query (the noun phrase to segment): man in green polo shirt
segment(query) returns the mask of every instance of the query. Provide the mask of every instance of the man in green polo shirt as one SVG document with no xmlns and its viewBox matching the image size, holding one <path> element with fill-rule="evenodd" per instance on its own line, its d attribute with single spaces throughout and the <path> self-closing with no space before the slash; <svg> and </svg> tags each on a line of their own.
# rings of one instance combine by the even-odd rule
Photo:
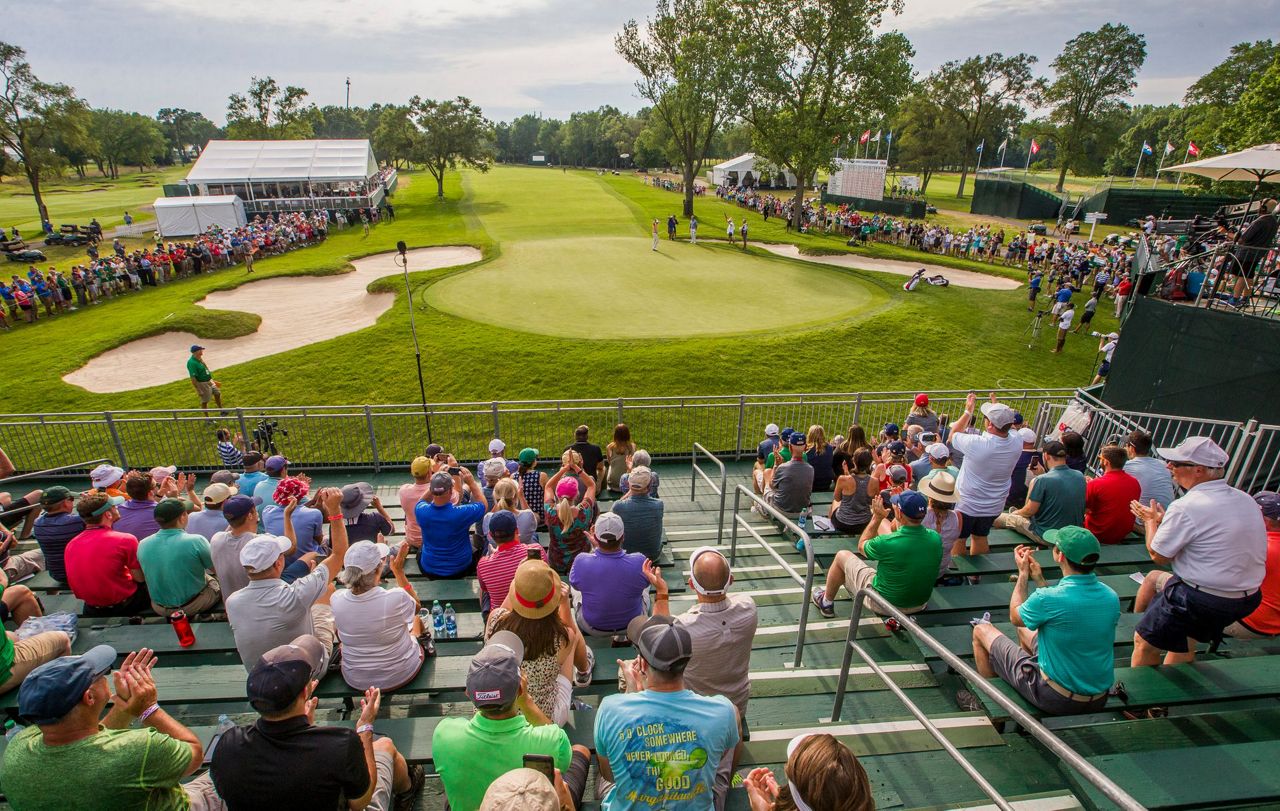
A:
<svg viewBox="0 0 1280 811">
<path fill-rule="evenodd" d="M 223 408 L 220 387 L 217 381 L 213 380 L 211 372 L 203 359 L 205 347 L 193 344 L 190 348 L 190 356 L 187 362 L 188 373 L 201 402 L 201 407 L 207 414 L 209 400 L 213 399 L 220 410 Z"/>
<path fill-rule="evenodd" d="M 1042 579 L 1034 547 L 1023 545 L 1014 550 L 1019 572 L 1008 611 L 1019 640 L 1015 643 L 990 622 L 989 614 L 973 620 L 973 648 L 977 670 L 987 678 L 999 676 L 1032 704 L 1050 715 L 1072 715 L 1102 711 L 1114 682 L 1114 641 L 1121 606 L 1117 594 L 1093 573 L 1100 556 L 1100 543 L 1093 533 L 1077 525 L 1045 531 L 1045 540 L 1054 545 L 1052 556 L 1064 573 L 1059 583 L 1028 594 L 1030 578 Z M 977 700 L 961 691 L 961 706 L 974 707 Z"/>
<path fill-rule="evenodd" d="M 433 733 L 432 748 L 434 765 L 444 784 L 449 805 L 455 811 L 478 811 L 485 793 L 491 783 L 507 772 L 522 767 L 525 754 L 550 756 L 566 788 L 560 791 L 572 797 L 573 807 L 580 807 L 591 753 L 583 746 L 571 746 L 566 732 L 547 718 L 527 694 L 520 666 L 524 656 L 524 647 L 519 637 L 508 631 L 498 631 L 492 635 L 483 649 L 472 659 L 466 681 L 466 693 L 478 710 L 471 719 L 454 717 L 442 719 Z"/>
<path fill-rule="evenodd" d="M 186 532 L 190 503 L 176 498 L 168 498 L 158 502 L 152 513 L 162 529 L 139 542 L 137 556 L 149 588 L 153 610 L 161 617 L 168 617 L 173 611 L 182 610 L 189 615 L 210 610 L 220 602 L 221 596 L 219 583 L 214 575 L 209 542 L 202 536 Z"/>
<path fill-rule="evenodd" d="M 1027 498 L 1023 507 L 996 517 L 993 527 L 1011 529 L 1040 544 L 1045 544 L 1044 536 L 1047 531 L 1070 526 L 1083 526 L 1087 483 L 1084 475 L 1068 466 L 1065 446 L 1060 441 L 1049 441 L 1042 449 L 1045 467 L 1030 483 Z"/>
<path fill-rule="evenodd" d="M 869 585 L 895 607 L 908 614 L 922 610 L 932 593 L 942 558 L 942 543 L 938 532 L 921 526 L 928 510 L 928 498 L 916 491 L 907 490 L 892 497 L 892 505 L 898 530 L 885 535 L 879 535 L 881 525 L 890 514 L 878 497 L 871 500 L 872 518 L 859 539 L 859 552 L 868 559 L 878 561 L 878 568 L 873 568 L 848 549 L 838 552 L 829 570 L 825 587 L 815 587 L 811 599 L 823 617 L 835 617 L 834 599 L 843 585 L 851 596 Z"/>
</svg>

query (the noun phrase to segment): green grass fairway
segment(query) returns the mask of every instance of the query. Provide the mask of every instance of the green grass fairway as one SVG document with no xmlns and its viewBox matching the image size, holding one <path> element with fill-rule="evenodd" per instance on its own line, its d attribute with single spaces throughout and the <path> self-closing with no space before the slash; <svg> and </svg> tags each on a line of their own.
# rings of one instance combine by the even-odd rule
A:
<svg viewBox="0 0 1280 811">
<path fill-rule="evenodd" d="M 647 239 L 632 237 L 577 238 L 523 242 L 506 249 L 496 261 L 437 282 L 427 290 L 427 304 L 452 314 L 493 325 L 558 336 L 581 338 L 660 338 L 728 334 L 817 324 L 827 320 L 849 317 L 883 302 L 887 296 L 847 274 L 759 257 L 727 246 L 707 246 L 667 241 L 664 236 L 656 253 Z M 803 295 L 812 302 L 803 308 L 779 307 L 767 291 L 772 288 Z M 576 291 L 590 290 L 595 305 L 585 311 Z M 588 315 L 592 312 L 612 312 L 605 325 Z M 624 322 L 623 334 L 610 334 L 609 327 Z"/>
</svg>

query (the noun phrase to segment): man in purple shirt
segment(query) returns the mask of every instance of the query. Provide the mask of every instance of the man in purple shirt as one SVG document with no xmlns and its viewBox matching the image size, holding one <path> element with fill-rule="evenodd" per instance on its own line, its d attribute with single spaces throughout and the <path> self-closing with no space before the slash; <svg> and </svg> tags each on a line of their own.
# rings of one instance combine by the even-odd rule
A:
<svg viewBox="0 0 1280 811">
<path fill-rule="evenodd" d="M 118 507 L 119 517 L 112 527 L 118 527 L 117 531 L 132 535 L 136 538 L 145 538 L 159 531 L 160 528 L 152 513 L 157 503 L 154 480 L 150 473 L 142 471 L 129 471 L 124 480 L 124 487 L 128 500 Z"/>
<path fill-rule="evenodd" d="M 624 520 L 614 512 L 602 513 L 596 523 L 594 534 L 595 548 L 592 553 L 576 556 L 570 571 L 569 581 L 576 598 L 575 618 L 584 635 L 602 637 L 624 632 L 631 619 L 647 614 L 649 581 L 645 573 L 653 569 L 647 557 L 640 553 L 627 553 L 623 549 Z"/>
</svg>

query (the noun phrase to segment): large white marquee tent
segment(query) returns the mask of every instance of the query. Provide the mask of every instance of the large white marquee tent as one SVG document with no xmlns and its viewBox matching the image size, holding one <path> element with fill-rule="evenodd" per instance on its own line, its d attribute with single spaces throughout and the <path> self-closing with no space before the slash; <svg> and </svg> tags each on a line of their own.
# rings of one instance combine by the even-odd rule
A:
<svg viewBox="0 0 1280 811">
<path fill-rule="evenodd" d="M 756 165 L 757 156 L 753 153 L 745 153 L 741 155 L 713 166 L 710 172 L 712 184 L 718 186 L 727 183 L 731 185 L 759 185 L 761 174 L 770 174 L 766 166 L 758 171 Z M 782 185 L 793 188 L 796 184 L 795 175 L 783 169 L 773 178 L 775 187 L 779 185 L 776 181 L 780 179 L 784 181 Z"/>
<path fill-rule="evenodd" d="M 154 203 L 158 231 L 164 237 L 199 235 L 215 224 L 227 231 L 246 224 L 246 214 L 242 200 L 234 195 L 216 195 L 188 197 L 157 198 Z"/>
<path fill-rule="evenodd" d="M 261 141 L 210 140 L 186 178 L 187 184 L 201 186 L 203 191 L 210 184 L 352 182 L 362 182 L 378 174 L 378 166 L 368 139 L 329 140 Z"/>
</svg>

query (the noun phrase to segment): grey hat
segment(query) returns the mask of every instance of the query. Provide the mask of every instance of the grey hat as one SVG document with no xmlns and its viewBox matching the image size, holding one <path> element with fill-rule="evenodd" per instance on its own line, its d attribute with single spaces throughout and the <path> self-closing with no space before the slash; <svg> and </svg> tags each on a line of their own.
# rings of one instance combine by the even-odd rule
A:
<svg viewBox="0 0 1280 811">
<path fill-rule="evenodd" d="M 439 495 L 450 492 L 453 488 L 453 482 L 452 478 L 448 473 L 442 472 L 437 472 L 431 478 L 429 484 L 429 492 L 434 495 Z"/>
<path fill-rule="evenodd" d="M 487 644 L 471 660 L 465 684 L 466 694 L 477 708 L 500 708 L 509 706 L 514 703 L 519 694 L 521 681 L 521 665 L 524 655 L 524 647 L 520 638 L 510 631 L 497 631 L 490 638 Z"/>
<path fill-rule="evenodd" d="M 644 659 L 652 669 L 662 672 L 668 672 L 681 668 L 693 655 L 692 638 L 688 631 L 671 616 L 658 615 L 652 617 L 638 616 L 630 622 L 627 629 L 627 635 Z"/>
<path fill-rule="evenodd" d="M 372 503 L 374 496 L 374 490 L 371 484 L 367 482 L 356 482 L 345 486 L 341 489 L 341 512 L 345 521 L 355 521 L 366 508 Z"/>
<path fill-rule="evenodd" d="M 227 470 L 219 470 L 212 474 L 210 480 L 211 484 L 221 483 L 230 486 L 236 485 L 239 477 L 237 473 Z"/>
</svg>

